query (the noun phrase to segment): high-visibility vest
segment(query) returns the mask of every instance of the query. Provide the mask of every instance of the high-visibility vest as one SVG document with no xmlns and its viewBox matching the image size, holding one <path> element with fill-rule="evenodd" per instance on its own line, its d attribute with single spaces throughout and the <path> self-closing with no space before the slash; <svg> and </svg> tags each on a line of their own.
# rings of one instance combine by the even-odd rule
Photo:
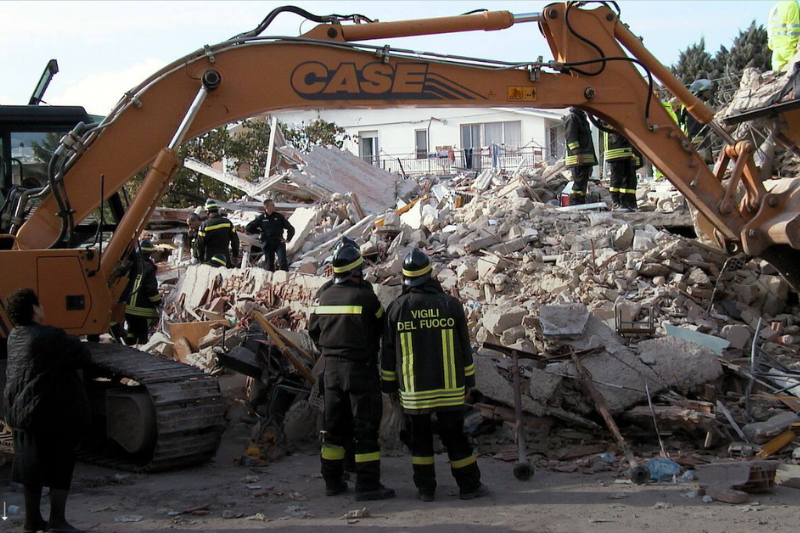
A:
<svg viewBox="0 0 800 533">
<path fill-rule="evenodd" d="M 785 50 L 793 54 L 800 37 L 800 9 L 797 2 L 793 1 L 781 1 L 776 3 L 770 10 L 769 19 L 767 30 L 768 36 L 768 46 L 770 50 Z"/>
</svg>

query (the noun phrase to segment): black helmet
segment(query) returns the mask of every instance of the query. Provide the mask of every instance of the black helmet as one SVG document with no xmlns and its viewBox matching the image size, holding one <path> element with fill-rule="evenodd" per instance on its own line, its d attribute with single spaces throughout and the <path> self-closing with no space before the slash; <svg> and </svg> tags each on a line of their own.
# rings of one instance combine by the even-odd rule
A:
<svg viewBox="0 0 800 533">
<path fill-rule="evenodd" d="M 343 246 L 350 246 L 358 250 L 359 248 L 357 242 L 353 239 L 345 236 L 335 245 L 333 250 L 334 256 Z"/>
<path fill-rule="evenodd" d="M 146 240 L 141 241 L 139 245 L 139 248 L 141 252 L 145 254 L 149 254 L 155 251 L 155 248 L 153 244 L 149 239 L 144 239 Z"/>
<path fill-rule="evenodd" d="M 418 286 L 426 282 L 431 276 L 432 267 L 429 258 L 422 250 L 415 248 L 404 257 L 402 268 L 402 272 L 404 280 L 404 284 L 408 287 L 413 287 Z"/>
<path fill-rule="evenodd" d="M 364 261 L 357 247 L 349 245 L 342 245 L 335 253 L 331 264 L 333 268 L 335 283 L 341 283 L 349 279 L 356 273 L 361 271 L 362 265 Z"/>
</svg>

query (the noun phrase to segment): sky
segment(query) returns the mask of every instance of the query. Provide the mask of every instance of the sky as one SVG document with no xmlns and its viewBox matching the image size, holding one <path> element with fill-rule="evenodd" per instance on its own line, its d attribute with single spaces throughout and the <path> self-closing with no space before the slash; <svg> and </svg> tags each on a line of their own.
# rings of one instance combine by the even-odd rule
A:
<svg viewBox="0 0 800 533">
<path fill-rule="evenodd" d="M 477 9 L 504 10 L 516 14 L 539 12 L 550 2 L 488 1 L 306 1 L 302 0 L 268 1 L 24 1 L 0 1 L 0 63 L 1 67 L 0 104 L 26 104 L 48 60 L 57 58 L 60 70 L 51 83 L 43 100 L 51 105 L 83 105 L 90 113 L 106 115 L 124 93 L 164 66 L 208 44 L 212 45 L 256 27 L 273 8 L 293 4 L 317 15 L 359 13 L 373 20 L 392 21 L 457 15 Z M 735 36 L 752 22 L 765 25 L 772 1 L 645 1 L 621 0 L 621 18 L 664 65 L 676 63 L 681 50 L 705 37 L 707 51 L 713 54 L 722 46 L 730 47 Z M 516 25 L 503 31 L 443 35 L 386 40 L 385 44 L 416 50 L 509 61 L 535 61 L 541 54 L 546 61 L 552 59 L 548 46 L 534 23 Z M 292 14 L 281 14 L 262 35 L 296 36 L 311 29 L 315 24 Z"/>
</svg>

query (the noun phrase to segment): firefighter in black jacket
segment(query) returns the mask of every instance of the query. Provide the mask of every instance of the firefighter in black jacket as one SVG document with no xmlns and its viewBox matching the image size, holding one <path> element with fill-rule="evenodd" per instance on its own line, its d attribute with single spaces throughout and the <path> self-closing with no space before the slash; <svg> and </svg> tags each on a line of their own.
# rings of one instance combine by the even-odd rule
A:
<svg viewBox="0 0 800 533">
<path fill-rule="evenodd" d="M 382 402 L 377 364 L 380 338 L 384 319 L 384 310 L 371 287 L 362 284 L 363 258 L 355 247 L 347 245 L 339 247 L 333 259 L 334 283 L 320 293 L 317 305 L 312 308 L 308 327 L 310 336 L 325 357 L 324 386 L 324 427 L 321 457 L 321 472 L 326 484 L 326 495 L 333 496 L 345 491 L 348 485 L 343 481 L 345 449 L 351 436 L 354 442 L 356 470 L 356 501 L 377 500 L 394 497 L 395 491 L 380 484 L 380 450 L 378 434 L 382 411 Z"/>
<path fill-rule="evenodd" d="M 636 170 L 641 165 L 642 157 L 624 136 L 612 129 L 609 125 L 605 125 L 609 131 L 604 132 L 605 144 L 604 159 L 609 165 L 610 183 L 609 190 L 611 194 L 613 210 L 625 210 L 633 212 L 637 209 L 636 195 L 637 181 Z"/>
<path fill-rule="evenodd" d="M 275 271 L 275 255 L 277 254 L 279 270 L 289 271 L 285 244 L 293 239 L 295 233 L 295 229 L 282 214 L 277 212 L 273 200 L 268 199 L 263 202 L 265 212 L 246 225 L 246 233 L 259 233 L 266 264 L 267 271 Z M 284 230 L 286 230 L 286 236 L 284 239 Z"/>
<path fill-rule="evenodd" d="M 208 199 L 204 207 L 210 216 L 202 223 L 198 232 L 197 250 L 199 263 L 205 263 L 218 254 L 225 255 L 227 267 L 231 267 L 237 261 L 239 250 L 239 238 L 231 221 L 220 215 L 218 205 L 214 200 Z"/>
<path fill-rule="evenodd" d="M 684 105 L 681 105 L 678 114 L 678 121 L 683 131 L 688 137 L 699 154 L 704 160 L 706 164 L 713 164 L 713 159 L 710 142 L 705 133 L 706 127 L 704 124 L 696 120 L 688 111 Z M 712 84 L 710 80 L 701 78 L 696 80 L 690 85 L 689 89 L 692 94 L 705 103 L 709 102 L 709 94 Z"/>
<path fill-rule="evenodd" d="M 570 108 L 570 112 L 565 119 L 566 148 L 565 153 L 565 166 L 573 171 L 573 184 L 570 196 L 570 205 L 585 205 L 589 179 L 593 168 L 597 164 L 590 126 L 585 112 L 576 108 Z"/>
<path fill-rule="evenodd" d="M 387 311 L 387 320 L 384 332 L 381 362 L 381 385 L 383 391 L 390 394 L 394 404 L 399 399 L 400 404 L 411 419 L 413 480 L 418 490 L 418 498 L 424 501 L 433 501 L 436 487 L 431 413 L 436 412 L 440 438 L 447 450 L 452 473 L 459 487 L 461 499 L 471 499 L 489 494 L 488 488 L 481 483 L 478 465 L 464 430 L 464 402 L 475 381 L 475 370 L 466 319 L 461 302 L 445 293 L 436 279 L 431 278 L 431 262 L 422 250 L 415 249 L 405 256 L 403 264 L 404 293 L 391 303 Z"/>
<path fill-rule="evenodd" d="M 146 343 L 150 329 L 158 317 L 158 309 L 162 303 L 156 276 L 156 266 L 149 256 L 155 249 L 150 240 L 143 240 L 139 246 L 139 252 L 132 253 L 133 265 L 129 283 L 126 291 L 128 295 L 125 316 L 127 327 L 125 342 L 129 345 Z"/>
</svg>

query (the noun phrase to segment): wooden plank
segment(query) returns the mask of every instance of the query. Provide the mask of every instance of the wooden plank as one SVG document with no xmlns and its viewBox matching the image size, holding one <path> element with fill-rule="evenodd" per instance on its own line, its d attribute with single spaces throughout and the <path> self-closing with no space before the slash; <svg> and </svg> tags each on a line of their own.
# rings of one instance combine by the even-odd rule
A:
<svg viewBox="0 0 800 533">
<path fill-rule="evenodd" d="M 762 446 L 761 452 L 758 452 L 757 457 L 762 458 L 768 457 L 776 453 L 785 446 L 792 442 L 795 437 L 794 430 L 788 429 Z"/>
<path fill-rule="evenodd" d="M 309 383 L 313 386 L 316 381 L 311 371 L 297 359 L 286 344 L 280 337 L 275 327 L 259 312 L 254 312 L 254 317 L 261 328 L 266 332 L 296 369 L 300 372 Z"/>
<path fill-rule="evenodd" d="M 190 345 L 194 350 L 198 350 L 199 341 L 209 333 L 214 327 L 226 326 L 230 326 L 229 320 L 216 320 L 214 321 L 191 322 L 181 323 L 172 323 L 168 326 L 170 338 L 186 338 Z"/>
</svg>

